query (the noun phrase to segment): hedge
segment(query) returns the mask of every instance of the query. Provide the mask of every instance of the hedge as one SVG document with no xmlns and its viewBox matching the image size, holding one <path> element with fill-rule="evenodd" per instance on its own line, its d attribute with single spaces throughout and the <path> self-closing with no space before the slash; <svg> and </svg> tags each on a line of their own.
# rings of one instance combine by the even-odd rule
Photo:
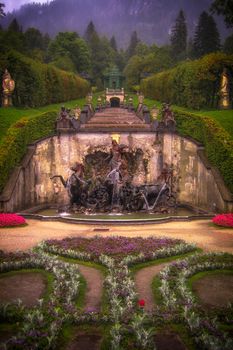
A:
<svg viewBox="0 0 233 350">
<path fill-rule="evenodd" d="M 233 141 L 229 134 L 215 121 L 209 117 L 199 116 L 195 114 L 174 109 L 173 107 L 177 124 L 177 128 L 180 134 L 184 136 L 188 136 L 200 142 L 204 145 L 206 154 L 208 158 L 212 165 L 218 168 L 223 178 L 226 185 L 233 194 L 233 180 L 232 176 L 233 172 Z"/>
<path fill-rule="evenodd" d="M 143 80 L 140 87 L 145 96 L 154 99 L 193 109 L 208 108 L 216 107 L 218 103 L 219 97 L 220 78 L 224 67 L 227 68 L 231 78 L 230 88 L 231 98 L 233 97 L 233 55 L 228 55 L 221 53 L 213 53 L 208 55 L 207 55 L 198 60 L 182 62 L 172 69 L 161 72 Z"/>
<path fill-rule="evenodd" d="M 34 60 L 14 51 L 9 51 L 0 55 L 0 68 L 1 66 L 0 75 L 2 76 L 4 69 L 7 68 L 11 74 L 12 78 L 15 80 L 16 86 L 13 96 L 13 102 L 15 106 L 20 106 L 35 107 L 72 100 L 86 96 L 90 87 L 88 82 L 73 73 L 63 71 L 51 65 L 44 64 Z"/>
<path fill-rule="evenodd" d="M 27 118 L 23 118 L 18 121 L 9 128 L 7 134 L 2 140 L 0 144 L 0 194 L 4 188 L 9 177 L 14 168 L 19 165 L 22 159 L 26 152 L 28 144 L 32 143 L 41 138 L 50 136 L 55 134 L 55 121 L 57 117 L 57 111 L 53 111 L 51 112 L 47 112 L 29 119 Z"/>
</svg>

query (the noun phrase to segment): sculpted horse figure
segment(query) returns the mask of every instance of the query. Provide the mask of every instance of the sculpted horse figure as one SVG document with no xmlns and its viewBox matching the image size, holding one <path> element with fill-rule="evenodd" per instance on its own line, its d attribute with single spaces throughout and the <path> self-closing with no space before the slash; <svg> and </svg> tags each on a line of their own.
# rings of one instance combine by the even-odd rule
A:
<svg viewBox="0 0 233 350">
<path fill-rule="evenodd" d="M 87 198 L 88 198 L 88 190 L 91 182 L 90 180 L 88 181 L 84 180 L 84 168 L 82 164 L 77 162 L 70 168 L 73 172 L 67 180 L 64 179 L 63 176 L 59 175 L 55 175 L 50 178 L 51 180 L 55 178 L 59 178 L 66 189 L 70 198 L 70 203 L 71 207 L 75 204 L 78 206 L 83 205 L 85 206 Z"/>
</svg>

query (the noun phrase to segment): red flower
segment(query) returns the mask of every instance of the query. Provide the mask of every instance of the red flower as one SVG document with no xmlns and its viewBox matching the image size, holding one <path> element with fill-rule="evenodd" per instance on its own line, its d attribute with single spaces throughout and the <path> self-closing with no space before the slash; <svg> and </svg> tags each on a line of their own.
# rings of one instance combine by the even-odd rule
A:
<svg viewBox="0 0 233 350">
<path fill-rule="evenodd" d="M 233 227 L 233 213 L 228 213 L 230 214 L 220 214 L 215 216 L 212 220 L 213 223 L 219 226 L 228 227 Z"/>
<path fill-rule="evenodd" d="M 17 226 L 22 225 L 26 223 L 25 219 L 23 217 L 16 214 L 6 213 L 0 213 L 0 227 L 6 227 Z"/>
<path fill-rule="evenodd" d="M 145 300 L 144 299 L 140 299 L 139 301 L 138 299 L 138 303 L 139 307 L 143 308 L 145 305 Z"/>
</svg>

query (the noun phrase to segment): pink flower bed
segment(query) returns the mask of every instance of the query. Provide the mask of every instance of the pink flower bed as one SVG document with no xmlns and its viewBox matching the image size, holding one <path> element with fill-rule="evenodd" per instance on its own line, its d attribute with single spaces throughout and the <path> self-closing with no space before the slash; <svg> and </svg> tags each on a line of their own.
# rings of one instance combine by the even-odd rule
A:
<svg viewBox="0 0 233 350">
<path fill-rule="evenodd" d="M 230 214 L 220 214 L 216 216 L 212 219 L 212 222 L 217 225 L 227 227 L 232 227 L 233 229 L 233 213 L 228 213 Z"/>
<path fill-rule="evenodd" d="M 16 214 L 6 213 L 0 213 L 0 227 L 10 227 L 22 225 L 26 224 L 26 222 L 24 218 Z"/>
</svg>

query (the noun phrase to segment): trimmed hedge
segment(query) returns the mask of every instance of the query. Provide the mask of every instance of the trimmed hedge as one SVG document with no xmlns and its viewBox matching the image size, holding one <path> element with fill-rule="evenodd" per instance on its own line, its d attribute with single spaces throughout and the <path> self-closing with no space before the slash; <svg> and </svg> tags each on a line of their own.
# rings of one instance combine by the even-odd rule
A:
<svg viewBox="0 0 233 350">
<path fill-rule="evenodd" d="M 233 77 L 233 59 L 233 55 L 228 55 L 221 53 L 213 53 L 208 55 L 207 55 L 198 60 L 182 62 L 172 69 L 161 72 L 143 80 L 140 87 L 145 96 L 156 100 L 163 101 L 193 109 L 208 108 L 216 107 L 218 103 L 219 97 L 220 78 L 224 67 L 227 67 L 229 74 Z M 233 79 L 231 77 L 231 84 L 230 88 L 231 98 L 233 97 Z"/>
<path fill-rule="evenodd" d="M 30 118 L 23 118 L 18 121 L 9 128 L 7 133 L 0 144 L 0 194 L 4 188 L 9 177 L 14 168 L 19 165 L 22 159 L 26 152 L 28 144 L 29 144 L 44 137 L 52 136 L 55 132 L 55 121 L 57 117 L 57 112 L 55 111 L 41 114 L 41 115 Z"/>
<path fill-rule="evenodd" d="M 15 51 L 9 51 L 0 55 L 0 66 L 1 68 L 0 73 L 1 77 L 4 69 L 7 68 L 11 74 L 12 78 L 15 80 L 16 86 L 13 96 L 13 102 L 15 106 L 20 106 L 35 107 L 72 100 L 86 96 L 90 87 L 87 81 L 72 73 L 63 71 L 51 65 L 44 64 L 29 58 Z"/>
<path fill-rule="evenodd" d="M 195 114 L 177 110 L 174 107 L 173 109 L 177 123 L 177 128 L 180 134 L 184 136 L 188 136 L 200 142 L 204 145 L 206 154 L 209 160 L 214 166 L 218 168 L 223 178 L 226 185 L 233 194 L 233 180 L 232 176 L 233 172 L 233 141 L 229 134 L 215 121 L 209 117 L 199 116 Z"/>
</svg>

